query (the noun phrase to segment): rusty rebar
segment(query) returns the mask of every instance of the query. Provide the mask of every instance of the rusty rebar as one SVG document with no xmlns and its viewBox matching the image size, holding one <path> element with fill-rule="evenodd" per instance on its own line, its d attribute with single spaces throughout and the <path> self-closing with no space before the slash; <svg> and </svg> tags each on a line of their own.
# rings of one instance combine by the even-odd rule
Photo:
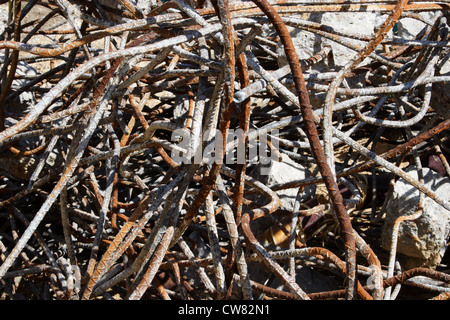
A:
<svg viewBox="0 0 450 320">
<path fill-rule="evenodd" d="M 246 299 L 356 299 L 375 300 L 404 298 L 404 286 L 413 286 L 418 294 L 435 294 L 434 299 L 448 299 L 449 274 L 441 267 L 406 267 L 395 249 L 402 239 L 398 231 L 399 222 L 426 213 L 426 205 L 411 217 L 402 217 L 393 227 L 390 253 L 379 244 L 392 189 L 386 180 L 398 176 L 420 192 L 420 204 L 428 197 L 446 210 L 450 210 L 449 199 L 409 173 L 404 167 L 430 168 L 448 177 L 450 156 L 448 98 L 449 68 L 448 1 L 350 1 L 320 0 L 184 1 L 152 2 L 152 7 L 140 10 L 136 1 L 29 1 L 1 1 L 0 8 L 9 18 L 0 28 L 0 290 L 3 299 Z M 315 18 L 319 15 L 351 20 L 356 13 L 362 16 L 370 13 L 386 17 L 367 33 Z M 298 281 L 305 268 L 334 286 L 327 291 L 318 290 L 318 284 Z M 408 19 L 423 27 L 411 36 L 403 35 Z M 295 45 L 293 40 L 297 33 L 312 41 Z M 338 53 L 346 49 L 345 60 Z M 272 174 L 283 166 L 286 171 Z M 304 169 L 305 177 L 296 175 Z"/>
</svg>

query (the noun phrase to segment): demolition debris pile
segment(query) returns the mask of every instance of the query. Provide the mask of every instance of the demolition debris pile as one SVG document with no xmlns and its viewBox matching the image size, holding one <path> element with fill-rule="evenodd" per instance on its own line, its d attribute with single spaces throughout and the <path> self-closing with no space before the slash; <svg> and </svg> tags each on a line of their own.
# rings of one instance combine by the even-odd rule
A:
<svg viewBox="0 0 450 320">
<path fill-rule="evenodd" d="M 449 100 L 450 96 L 449 1 L 327 0 L 171 1 L 29 1 L 11 0 L 0 3 L 0 299 L 357 299 L 448 299 L 450 295 L 450 260 L 446 250 L 450 231 Z"/>
</svg>

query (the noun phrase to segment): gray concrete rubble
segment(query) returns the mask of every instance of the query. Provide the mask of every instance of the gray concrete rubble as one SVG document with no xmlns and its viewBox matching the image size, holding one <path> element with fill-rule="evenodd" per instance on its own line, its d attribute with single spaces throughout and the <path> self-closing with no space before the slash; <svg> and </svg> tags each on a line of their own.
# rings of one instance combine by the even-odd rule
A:
<svg viewBox="0 0 450 320">
<path fill-rule="evenodd" d="M 421 267 L 436 267 L 445 253 L 450 230 L 450 212 L 428 197 L 424 197 L 423 212 L 421 216 L 415 220 L 401 222 L 399 229 L 397 251 L 404 264 L 405 268 Z M 394 191 L 387 205 L 386 218 L 382 233 L 382 245 L 384 249 L 390 250 L 392 230 L 396 219 L 401 216 L 406 216 L 414 214 L 417 210 L 419 201 L 419 191 L 414 187 L 407 183 L 400 178 L 395 184 Z M 427 168 L 423 168 L 424 183 L 429 188 L 444 199 L 450 200 L 450 180 Z M 418 174 L 416 170 L 409 169 L 407 172 L 417 179 Z"/>
<path fill-rule="evenodd" d="M 356 39 L 359 37 L 373 37 L 382 24 L 387 19 L 388 15 L 377 12 L 355 12 L 350 15 L 347 13 L 341 13 L 331 12 L 329 13 L 313 13 L 306 17 L 308 21 L 321 24 L 325 27 L 333 30 L 355 35 L 355 39 L 349 41 L 350 43 L 359 47 L 364 47 L 365 42 Z M 357 52 L 345 45 L 307 31 L 291 27 L 291 36 L 300 59 L 307 59 L 315 54 L 319 51 L 326 45 L 331 46 L 334 66 L 326 60 L 312 67 L 312 70 L 327 71 L 331 68 L 344 66 L 347 62 L 355 56 Z M 413 40 L 426 26 L 425 22 L 406 17 L 402 17 L 388 35 L 390 37 Z M 425 21 L 432 23 L 438 17 L 436 13 L 421 12 L 419 16 Z M 280 45 L 277 52 L 279 58 L 278 63 L 284 66 L 287 62 L 282 46 Z M 301 18 L 306 18 L 302 15 Z"/>
<path fill-rule="evenodd" d="M 271 160 L 269 164 L 264 165 L 259 162 L 251 172 L 250 175 L 268 186 L 304 179 L 310 176 L 309 170 L 294 161 L 285 154 L 282 154 L 282 161 L 275 161 Z M 296 199 L 298 188 L 294 188 L 292 189 L 287 189 L 276 191 L 276 192 L 280 199 L 280 209 L 289 211 L 293 211 L 294 205 Z M 306 187 L 303 192 L 302 199 L 307 199 L 315 193 L 315 185 Z"/>
</svg>

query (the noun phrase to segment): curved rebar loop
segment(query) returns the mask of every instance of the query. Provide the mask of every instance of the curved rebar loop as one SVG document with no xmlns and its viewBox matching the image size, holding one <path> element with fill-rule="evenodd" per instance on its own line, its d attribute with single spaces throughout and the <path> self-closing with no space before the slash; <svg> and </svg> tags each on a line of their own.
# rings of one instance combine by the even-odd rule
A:
<svg viewBox="0 0 450 320">
<path fill-rule="evenodd" d="M 352 109 L 357 119 L 366 123 L 386 127 L 399 128 L 403 128 L 410 127 L 418 122 L 423 119 L 429 109 L 430 105 L 431 95 L 431 83 L 425 83 L 425 91 L 423 100 L 422 105 L 419 111 L 415 116 L 407 120 L 385 120 L 379 119 L 364 115 L 359 111 L 357 107 L 353 107 Z M 434 48 L 431 53 L 426 65 L 422 73 L 415 79 L 420 81 L 423 78 L 427 78 L 434 75 L 436 66 L 438 62 L 440 53 L 442 50 L 442 48 Z M 441 28 L 440 36 L 445 39 L 447 36 L 447 32 L 441 32 L 447 29 L 445 23 L 441 21 L 440 30 Z M 410 69 L 413 70 L 413 65 Z"/>
<path fill-rule="evenodd" d="M 387 278 L 392 277 L 394 273 L 394 269 L 397 246 L 399 228 L 401 223 L 405 221 L 412 221 L 418 219 L 422 215 L 423 211 L 423 206 L 424 194 L 419 192 L 419 199 L 418 208 L 414 214 L 406 216 L 401 216 L 396 219 L 392 228 L 391 243 L 390 242 L 391 247 L 389 256 L 389 260 L 387 274 Z M 392 300 L 391 291 L 392 287 L 387 287 L 385 290 L 384 300 Z M 423 184 L 423 179 L 421 181 Z"/>
<path fill-rule="evenodd" d="M 394 85 L 397 80 L 403 72 L 413 65 L 410 61 L 404 65 L 396 71 L 396 72 L 392 78 L 389 83 L 390 86 Z M 377 114 L 388 98 L 387 96 L 382 96 L 378 101 L 373 109 L 369 112 L 369 116 L 373 116 Z M 355 132 L 365 125 L 365 122 L 359 122 L 352 128 L 345 133 L 349 136 Z M 339 102 L 338 104 L 334 105 L 333 107 L 336 111 L 338 108 Z M 352 99 L 347 100 L 348 101 Z M 353 108 L 353 103 L 352 106 Z"/>
<path fill-rule="evenodd" d="M 330 85 L 325 98 L 323 110 L 323 122 L 322 124 L 323 128 L 324 152 L 333 173 L 334 171 L 334 152 L 332 140 L 332 129 L 333 107 L 337 89 L 344 80 L 346 75 L 363 61 L 376 48 L 391 29 L 399 18 L 405 6 L 408 2 L 408 0 L 400 0 L 393 11 L 385 21 L 377 32 L 374 38 L 367 44 L 365 48 L 356 54 L 356 56 L 349 60 L 343 68 L 338 73 Z"/>
<path fill-rule="evenodd" d="M 303 117 L 307 135 L 311 145 L 311 150 L 323 177 L 340 226 L 340 231 L 346 247 L 347 275 L 347 281 L 346 286 L 348 299 L 353 299 L 356 273 L 356 252 L 352 226 L 336 181 L 322 149 L 314 120 L 314 116 L 300 65 L 298 59 L 292 40 L 286 27 L 280 17 L 267 0 L 253 0 L 258 7 L 266 14 L 278 33 L 282 42 L 289 65 L 292 71 L 295 87 L 297 92 Z"/>
<path fill-rule="evenodd" d="M 349 209 L 354 208 L 361 204 L 363 200 L 361 196 L 360 192 L 356 186 L 348 179 L 344 177 L 341 177 L 337 179 L 338 183 L 341 183 L 348 188 L 351 194 L 350 198 L 344 198 L 344 202 L 345 202 Z"/>
<path fill-rule="evenodd" d="M 398 234 L 400 223 L 403 221 L 409 221 L 414 220 L 420 217 L 423 211 L 424 194 L 419 191 L 419 199 L 418 208 L 415 214 L 408 216 L 401 216 L 395 221 L 392 232 L 391 241 L 391 247 L 388 268 L 387 277 L 393 276 Z M 419 182 L 423 184 L 422 164 L 415 148 L 412 148 L 412 152 L 418 173 Z M 432 73 L 432 69 L 436 65 L 438 53 L 434 50 L 429 62 L 424 69 L 424 73 Z M 385 291 L 384 300 L 393 300 L 398 293 L 397 290 L 400 290 L 399 286 L 394 288 L 394 292 L 391 295 L 391 287 L 388 287 Z M 427 84 L 425 87 L 425 92 L 423 101 L 423 105 L 426 106 L 429 104 L 431 97 L 431 85 Z M 406 127 L 405 130 L 408 139 L 412 139 L 413 135 L 410 127 Z M 399 112 L 402 118 L 404 119 L 405 113 L 401 105 L 399 108 Z"/>
<path fill-rule="evenodd" d="M 367 281 L 367 285 L 372 291 L 374 300 L 383 300 L 383 274 L 380 261 L 377 256 L 372 249 L 355 230 L 355 239 L 357 248 L 360 253 L 370 264 L 369 268 L 371 269 L 372 273 Z"/>
<path fill-rule="evenodd" d="M 422 106 L 417 114 L 413 117 L 409 119 L 405 120 L 389 120 L 374 118 L 367 116 L 363 115 L 356 106 L 351 107 L 353 112 L 354 112 L 355 116 L 358 120 L 368 124 L 384 127 L 397 128 L 405 128 L 410 127 L 415 124 L 422 120 L 427 113 L 429 109 L 429 104 L 431 97 L 431 84 L 426 84 L 426 91 L 424 99 Z"/>
</svg>

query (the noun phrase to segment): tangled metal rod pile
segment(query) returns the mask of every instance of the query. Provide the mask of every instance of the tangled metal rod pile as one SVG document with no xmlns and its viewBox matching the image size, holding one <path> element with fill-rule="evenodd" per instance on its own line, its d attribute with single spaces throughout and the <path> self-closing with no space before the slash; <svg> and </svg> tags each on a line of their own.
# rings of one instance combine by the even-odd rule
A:
<svg viewBox="0 0 450 320">
<path fill-rule="evenodd" d="M 1 193 L 0 198 L 0 289 L 3 299 L 267 299 L 391 299 L 391 289 L 401 284 L 420 286 L 411 279 L 418 275 L 450 284 L 450 274 L 429 268 L 412 268 L 394 276 L 395 249 L 386 255 L 361 229 L 361 223 L 369 230 L 378 228 L 383 221 L 382 198 L 372 202 L 368 186 L 380 170 L 401 178 L 449 211 L 450 203 L 403 170 L 402 160 L 415 161 L 431 149 L 439 151 L 446 175 L 450 175 L 446 158 L 447 130 L 450 126 L 444 89 L 450 75 L 439 71 L 449 57 L 448 28 L 448 1 L 347 1 L 319 0 L 185 1 L 151 2 L 145 13 L 128 0 L 110 1 L 8 1 L 8 23 L 0 38 L 2 56 L 0 102 Z M 272 162 L 287 156 L 312 171 L 312 177 L 269 186 L 249 174 L 255 163 L 246 145 L 256 141 L 259 148 L 269 148 Z M 317 74 L 309 69 L 334 55 L 326 45 L 308 59 L 299 60 L 288 27 L 322 36 L 353 50 L 354 55 L 345 65 Z M 381 12 L 385 18 L 371 37 L 342 31 L 338 27 L 307 21 L 306 15 L 319 12 Z M 307 292 L 302 282 L 296 280 L 296 273 L 303 265 L 332 278 L 340 278 L 341 287 L 331 291 Z M 436 12 L 436 16 L 414 40 L 398 38 L 389 33 L 404 16 L 420 19 L 419 12 Z M 277 191 L 296 189 L 298 194 L 293 210 L 281 210 Z M 258 229 L 262 221 L 283 234 L 284 243 L 270 243 Z M 392 139 L 392 131 L 404 133 L 409 139 L 398 140 L 382 153 L 376 153 L 375 143 Z M 28 109 L 11 108 L 23 93 L 33 93 L 36 100 Z M 268 272 L 280 285 L 259 282 L 257 273 Z M 17 72 L 24 61 L 38 70 L 32 76 Z M 305 187 L 313 185 L 324 192 L 304 199 Z M 443 286 L 434 298 L 448 299 L 448 287 Z M 279 64 L 277 49 L 283 49 L 288 65 Z M 366 80 L 353 88 L 349 79 L 361 76 Z M 360 189 L 356 188 L 363 172 L 367 178 Z M 16 80 L 24 80 L 19 87 L 12 86 Z M 352 195 L 344 193 L 343 183 Z M 343 159 L 339 150 L 347 150 Z M 309 234 L 305 226 L 310 221 Z"/>
</svg>

